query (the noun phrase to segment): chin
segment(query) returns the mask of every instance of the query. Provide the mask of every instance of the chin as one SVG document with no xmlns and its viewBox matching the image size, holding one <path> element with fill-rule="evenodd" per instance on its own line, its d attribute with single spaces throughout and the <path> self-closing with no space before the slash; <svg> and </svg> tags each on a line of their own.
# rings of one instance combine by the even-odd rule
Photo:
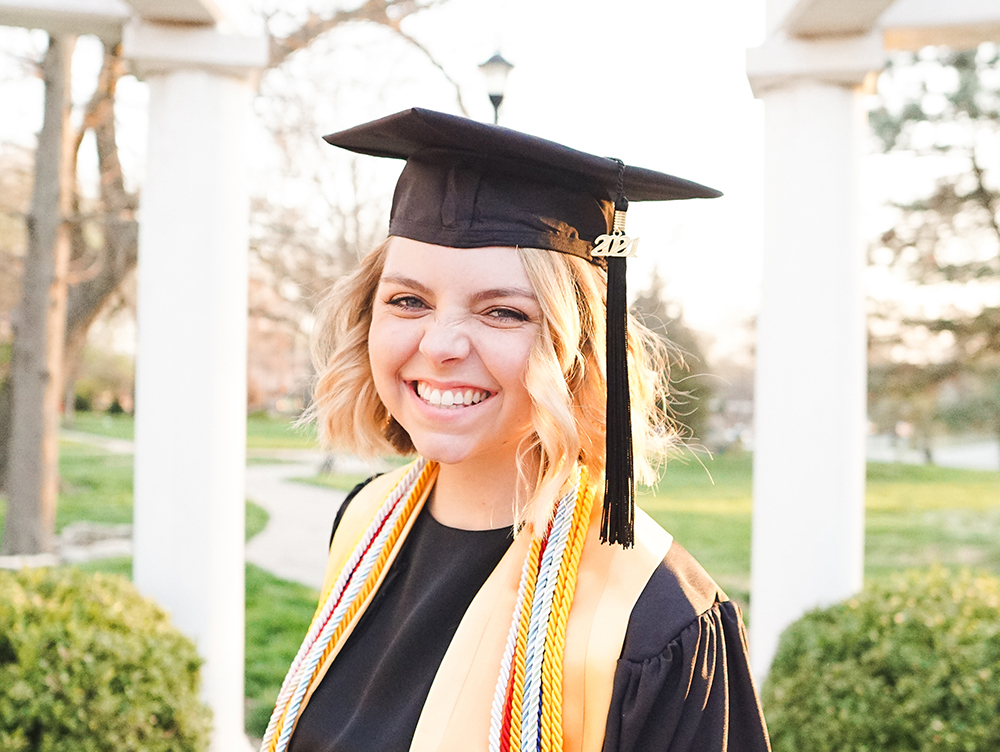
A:
<svg viewBox="0 0 1000 752">
<path fill-rule="evenodd" d="M 414 444 L 419 454 L 425 459 L 445 465 L 457 465 L 470 458 L 471 454 L 466 446 L 444 446 L 440 443 L 436 442 L 415 442 Z"/>
</svg>

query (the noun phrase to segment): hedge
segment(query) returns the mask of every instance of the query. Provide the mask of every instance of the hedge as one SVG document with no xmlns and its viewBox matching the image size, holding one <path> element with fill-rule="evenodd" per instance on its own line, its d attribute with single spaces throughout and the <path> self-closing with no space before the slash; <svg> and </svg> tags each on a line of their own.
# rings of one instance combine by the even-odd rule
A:
<svg viewBox="0 0 1000 752">
<path fill-rule="evenodd" d="M 200 752 L 207 749 L 210 730 L 210 712 L 199 699 L 199 658 L 192 642 L 174 628 L 163 611 L 140 595 L 125 578 L 64 569 L 0 572 L 0 749 L 8 752 L 119 752 L 126 749 L 147 752 Z"/>
<path fill-rule="evenodd" d="M 807 614 L 784 632 L 761 696 L 775 752 L 993 752 L 1000 750 L 1000 579 L 967 571 L 957 573 L 939 569 L 909 572 L 872 585 L 843 604 Z"/>
</svg>

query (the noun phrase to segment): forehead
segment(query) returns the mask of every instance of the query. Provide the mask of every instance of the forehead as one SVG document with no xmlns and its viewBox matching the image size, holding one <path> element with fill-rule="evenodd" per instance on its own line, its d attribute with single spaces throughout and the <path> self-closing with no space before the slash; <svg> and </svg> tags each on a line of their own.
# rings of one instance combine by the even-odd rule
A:
<svg viewBox="0 0 1000 752">
<path fill-rule="evenodd" d="M 508 288 L 533 295 L 533 288 L 518 251 L 512 247 L 456 248 L 425 243 L 406 238 L 393 237 L 389 240 L 382 272 L 382 279 L 407 279 L 426 285 L 448 285 L 471 289 L 503 289 Z"/>
</svg>

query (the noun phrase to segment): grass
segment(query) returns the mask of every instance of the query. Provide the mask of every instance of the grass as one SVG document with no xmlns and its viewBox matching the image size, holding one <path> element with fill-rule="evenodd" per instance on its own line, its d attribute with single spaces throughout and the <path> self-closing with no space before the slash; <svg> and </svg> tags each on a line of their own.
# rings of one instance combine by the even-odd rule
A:
<svg viewBox="0 0 1000 752">
<path fill-rule="evenodd" d="M 638 504 L 656 520 L 709 571 L 724 590 L 746 610 L 749 598 L 750 537 L 752 505 L 752 458 L 747 454 L 724 454 L 712 459 L 701 456 L 690 456 L 668 463 L 656 488 L 638 496 Z"/>
<path fill-rule="evenodd" d="M 867 464 L 865 578 L 880 578 L 899 570 L 917 566 L 974 566 L 1000 574 L 1000 473 L 885 463 Z M 701 465 L 696 461 L 670 463 L 653 493 L 639 497 L 639 503 L 707 568 L 731 597 L 747 605 L 749 585 L 752 502 L 752 456 L 745 454 L 723 454 Z"/>
<path fill-rule="evenodd" d="M 364 473 L 322 473 L 312 476 L 294 478 L 290 479 L 294 482 L 334 489 L 342 491 L 350 491 L 358 484 L 367 479 L 371 475 Z"/>
<path fill-rule="evenodd" d="M 112 454 L 82 444 L 61 442 L 59 463 L 60 485 L 56 520 L 57 531 L 72 522 L 87 521 L 108 524 L 132 523 L 132 494 L 133 456 Z"/>
<path fill-rule="evenodd" d="M 307 630 L 317 603 L 318 594 L 306 587 L 281 580 L 252 565 L 248 565 L 246 571 L 246 627 L 245 690 L 246 704 L 245 727 L 249 734 L 258 738 L 263 737 L 281 682 Z"/>
<path fill-rule="evenodd" d="M 247 449 L 317 449 L 318 443 L 313 426 L 297 427 L 290 419 L 283 417 L 275 417 L 261 413 L 255 413 L 247 417 Z M 73 430 L 113 438 L 130 440 L 134 438 L 134 417 L 126 414 L 115 415 L 86 412 L 75 413 Z"/>
<path fill-rule="evenodd" d="M 94 412 L 81 412 L 74 412 L 74 421 L 71 430 L 113 438 L 130 440 L 134 439 L 134 420 L 132 416 L 127 414 L 110 414 Z"/>
<path fill-rule="evenodd" d="M 245 531 L 245 537 L 248 541 L 263 530 L 269 518 L 268 512 L 256 504 L 248 500 L 246 506 Z"/>
<path fill-rule="evenodd" d="M 247 447 L 251 449 L 318 449 L 318 444 L 314 424 L 300 427 L 285 417 L 273 417 L 263 414 L 254 413 L 247 418 Z"/>
<path fill-rule="evenodd" d="M 247 733 L 258 738 L 263 736 L 279 687 L 307 629 L 317 602 L 319 594 L 306 587 L 281 580 L 253 565 L 247 565 L 245 573 L 246 583 L 245 608 L 245 726 Z M 85 571 L 116 574 L 132 579 L 132 557 L 120 557 L 88 562 L 77 566 Z M 248 501 L 246 516 L 247 540 L 261 531 L 268 520 L 268 512 Z"/>
<path fill-rule="evenodd" d="M 132 483 L 133 479 L 133 459 L 131 455 L 112 454 L 80 443 L 62 441 L 60 445 L 59 472 L 60 476 L 56 523 L 57 533 L 70 523 L 85 521 L 103 524 L 131 524 L 133 519 Z M 246 525 L 248 539 L 263 529 L 268 517 L 267 511 L 248 501 Z M 4 502 L 0 507 L 0 537 L 4 526 L 6 507 Z"/>
</svg>

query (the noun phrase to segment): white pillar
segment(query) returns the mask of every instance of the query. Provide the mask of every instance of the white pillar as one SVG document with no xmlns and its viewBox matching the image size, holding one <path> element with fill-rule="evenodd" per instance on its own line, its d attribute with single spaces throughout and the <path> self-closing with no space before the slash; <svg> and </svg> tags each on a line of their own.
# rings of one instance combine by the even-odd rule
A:
<svg viewBox="0 0 1000 752">
<path fill-rule="evenodd" d="M 760 681 L 766 675 L 783 629 L 811 608 L 842 600 L 861 589 L 863 573 L 866 407 L 866 343 L 863 283 L 865 256 L 857 230 L 858 200 L 857 167 L 859 141 L 864 122 L 857 89 L 839 81 L 823 81 L 813 77 L 773 77 L 755 93 L 765 102 L 765 252 L 762 299 L 757 328 L 750 643 L 753 669 Z"/>
<path fill-rule="evenodd" d="M 140 216 L 136 388 L 134 581 L 142 592 L 167 608 L 180 630 L 193 637 L 205 662 L 202 670 L 203 694 L 214 714 L 212 749 L 218 752 L 247 748 L 243 719 L 244 633 L 244 504 L 248 233 L 248 199 L 245 175 L 248 155 L 244 136 L 253 91 L 247 80 L 202 65 L 164 62 L 161 54 L 152 68 L 142 69 L 143 56 L 156 52 L 156 45 L 140 44 L 126 31 L 126 49 L 149 84 L 149 142 Z M 167 30 L 168 44 L 176 30 Z"/>
</svg>

